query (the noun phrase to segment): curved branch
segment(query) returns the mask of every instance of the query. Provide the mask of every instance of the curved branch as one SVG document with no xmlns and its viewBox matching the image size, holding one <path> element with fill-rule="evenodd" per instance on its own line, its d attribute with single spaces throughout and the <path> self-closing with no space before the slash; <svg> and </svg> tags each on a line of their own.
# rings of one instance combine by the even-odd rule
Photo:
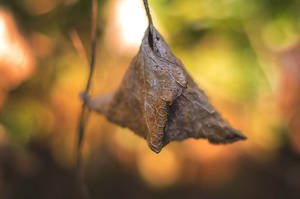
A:
<svg viewBox="0 0 300 199">
<path fill-rule="evenodd" d="M 89 110 L 87 110 L 87 102 L 88 101 L 84 100 L 82 106 L 81 115 L 80 113 L 78 128 L 78 132 L 77 153 L 77 160 L 76 164 L 77 168 L 77 173 L 81 191 L 82 197 L 82 198 L 86 199 L 90 199 L 87 187 L 84 181 L 84 174 L 82 166 L 82 154 L 81 156 L 82 143 L 84 136 L 84 134 L 86 123 L 88 119 L 89 114 Z M 95 66 L 96 43 L 97 22 L 98 8 L 98 4 L 97 0 L 92 0 L 92 11 L 91 38 L 91 58 L 89 64 L 90 62 L 90 70 L 85 91 L 82 93 L 87 97 L 91 86 L 92 77 L 94 72 Z"/>
</svg>

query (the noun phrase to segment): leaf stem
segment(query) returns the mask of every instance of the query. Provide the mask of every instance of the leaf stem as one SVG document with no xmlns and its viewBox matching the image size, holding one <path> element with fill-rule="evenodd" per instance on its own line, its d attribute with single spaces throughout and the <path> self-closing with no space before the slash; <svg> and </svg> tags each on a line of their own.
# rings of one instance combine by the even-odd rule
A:
<svg viewBox="0 0 300 199">
<path fill-rule="evenodd" d="M 153 25 L 152 19 L 149 7 L 148 2 L 148 0 L 143 0 L 145 9 L 146 11 L 147 16 L 148 20 L 149 26 L 152 25 Z"/>
</svg>

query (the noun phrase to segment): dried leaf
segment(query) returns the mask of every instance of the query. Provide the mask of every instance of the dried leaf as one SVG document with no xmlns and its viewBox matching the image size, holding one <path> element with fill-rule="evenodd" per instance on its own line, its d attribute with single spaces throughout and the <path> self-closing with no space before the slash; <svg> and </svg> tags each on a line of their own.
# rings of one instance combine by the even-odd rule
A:
<svg viewBox="0 0 300 199">
<path fill-rule="evenodd" d="M 127 127 L 146 139 L 150 148 L 155 152 L 159 153 L 163 147 L 171 141 L 179 140 L 183 140 L 190 137 L 207 139 L 212 143 L 230 143 L 247 138 L 241 132 L 232 128 L 221 116 L 209 102 L 205 94 L 195 83 L 190 76 L 185 70 L 182 63 L 173 54 L 165 41 L 151 23 L 146 31 L 139 51 L 137 55 L 133 60 L 118 90 L 110 95 L 97 97 L 93 99 L 88 100 L 88 105 L 91 109 L 103 114 L 111 121 L 123 127 Z"/>
</svg>

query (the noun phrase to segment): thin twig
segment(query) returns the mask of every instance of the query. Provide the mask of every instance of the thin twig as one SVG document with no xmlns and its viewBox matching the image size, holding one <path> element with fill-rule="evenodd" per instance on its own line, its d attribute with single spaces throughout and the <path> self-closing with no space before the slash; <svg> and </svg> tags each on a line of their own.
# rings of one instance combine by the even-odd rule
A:
<svg viewBox="0 0 300 199">
<path fill-rule="evenodd" d="M 152 19 L 149 7 L 148 2 L 148 0 L 143 0 L 145 8 L 146 11 L 149 24 L 150 25 L 148 26 L 153 25 Z"/>
<path fill-rule="evenodd" d="M 87 53 L 78 34 L 76 30 L 74 29 L 75 30 L 71 30 L 70 33 L 69 33 L 72 40 L 74 46 L 77 52 L 80 56 L 88 61 L 88 63 L 90 63 L 89 59 L 87 55 Z"/>
<path fill-rule="evenodd" d="M 85 110 L 87 109 L 87 104 L 86 100 L 84 100 L 82 106 L 82 108 L 79 120 L 78 131 L 77 153 L 77 173 L 79 182 L 82 196 L 82 198 L 86 199 L 90 199 L 87 187 L 84 180 L 84 173 L 82 163 L 82 156 L 81 151 L 83 138 L 84 136 L 84 132 L 87 120 L 88 120 L 89 110 Z M 84 96 L 88 96 L 89 91 L 90 89 L 92 77 L 94 72 L 95 64 L 96 41 L 97 19 L 98 4 L 97 0 L 92 0 L 92 9 L 91 40 L 91 58 L 89 64 L 90 62 L 90 71 L 86 87 L 84 92 Z"/>
</svg>

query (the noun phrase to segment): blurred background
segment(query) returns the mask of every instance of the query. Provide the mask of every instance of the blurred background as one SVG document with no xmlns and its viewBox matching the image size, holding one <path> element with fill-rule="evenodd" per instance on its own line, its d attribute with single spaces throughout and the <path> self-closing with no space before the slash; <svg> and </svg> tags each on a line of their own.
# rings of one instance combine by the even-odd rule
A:
<svg viewBox="0 0 300 199">
<path fill-rule="evenodd" d="M 180 58 L 198 85 L 205 90 L 212 103 L 235 128 L 239 129 L 247 136 L 248 140 L 224 146 L 209 145 L 207 141 L 190 139 L 182 142 L 171 143 L 158 155 L 151 151 L 144 140 L 134 134 L 107 121 L 103 116 L 93 113 L 88 123 L 83 149 L 83 156 L 87 182 L 92 198 L 203 198 L 208 199 L 231 198 L 300 198 L 300 19 L 300 0 L 149 0 L 154 22 L 157 28 L 165 38 L 176 56 Z M 77 94 L 85 88 L 89 68 L 85 56 L 80 47 L 79 37 L 89 55 L 91 0 L 1 0 L 0 5 L 0 199 L 54 199 L 79 198 L 74 172 L 76 131 L 81 104 Z M 96 71 L 92 85 L 92 96 L 109 93 L 117 88 L 131 60 L 137 52 L 147 24 L 141 0 L 99 0 L 99 15 Z"/>
</svg>

